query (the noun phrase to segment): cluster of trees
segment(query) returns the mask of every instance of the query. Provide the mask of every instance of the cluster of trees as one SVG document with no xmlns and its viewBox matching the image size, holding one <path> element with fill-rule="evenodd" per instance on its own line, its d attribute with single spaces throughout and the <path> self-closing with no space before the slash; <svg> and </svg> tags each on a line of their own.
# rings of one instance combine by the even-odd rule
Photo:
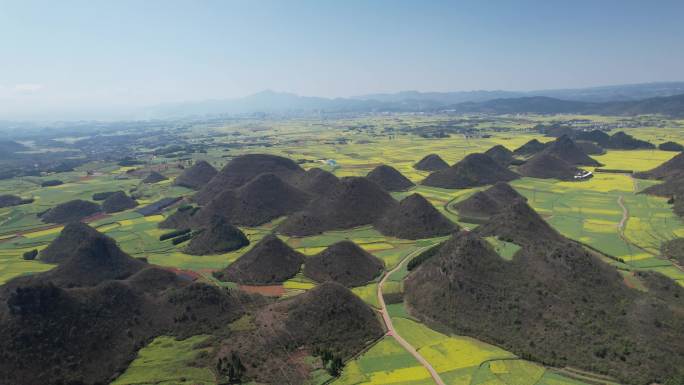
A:
<svg viewBox="0 0 684 385">
<path fill-rule="evenodd" d="M 315 356 L 320 356 L 321 360 L 323 366 L 330 375 L 334 377 L 338 377 L 340 375 L 343 368 L 344 364 L 341 357 L 335 355 L 331 350 L 327 349 L 321 349 L 315 348 L 313 354 Z"/>
<path fill-rule="evenodd" d="M 216 365 L 216 371 L 219 376 L 219 384 L 223 385 L 234 384 L 242 384 L 246 368 L 242 363 L 240 357 L 234 352 L 232 352 L 230 358 L 226 357 L 219 358 Z"/>
</svg>

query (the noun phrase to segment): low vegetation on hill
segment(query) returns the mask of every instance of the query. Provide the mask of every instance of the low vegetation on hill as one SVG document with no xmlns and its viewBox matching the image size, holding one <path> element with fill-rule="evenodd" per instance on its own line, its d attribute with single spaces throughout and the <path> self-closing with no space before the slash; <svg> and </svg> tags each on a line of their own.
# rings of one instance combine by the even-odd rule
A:
<svg viewBox="0 0 684 385">
<path fill-rule="evenodd" d="M 419 170 L 426 171 L 437 171 L 445 169 L 449 167 L 448 163 L 445 162 L 439 155 L 435 154 L 429 154 L 423 158 L 414 165 L 414 168 Z"/>
<path fill-rule="evenodd" d="M 379 220 L 374 225 L 382 234 L 398 238 L 407 239 L 415 239 L 428 238 L 447 235 L 459 228 L 442 214 L 420 194 L 415 193 L 403 199 L 395 208 L 391 209 Z"/>
<path fill-rule="evenodd" d="M 506 168 L 514 159 L 514 153 L 502 145 L 496 145 L 486 151 L 485 150 L 485 154 L 488 155 L 497 162 Z"/>
<path fill-rule="evenodd" d="M 43 262 L 50 263 L 60 263 L 70 258 L 79 246 L 100 235 L 96 230 L 86 224 L 79 222 L 73 222 L 67 224 L 61 231 L 57 237 L 44 249 L 40 252 L 39 257 Z"/>
<path fill-rule="evenodd" d="M 309 379 L 310 364 L 306 360 L 307 355 L 320 356 L 325 353 L 334 361 L 344 362 L 382 336 L 384 332 L 376 314 L 359 298 L 346 288 L 333 282 L 326 282 L 307 292 L 285 301 L 278 302 L 257 312 L 254 318 L 254 326 L 252 330 L 229 337 L 222 341 L 217 358 L 217 362 L 240 362 L 244 369 L 241 374 L 241 381 L 274 384 L 297 384 L 306 383 Z M 229 378 L 230 364 L 223 370 L 219 370 L 219 376 Z"/>
<path fill-rule="evenodd" d="M 524 176 L 545 179 L 553 178 L 561 180 L 570 181 L 574 180 L 575 176 L 579 174 L 581 170 L 569 163 L 551 154 L 543 152 L 534 156 L 528 160 L 522 165 L 518 167 L 518 172 Z"/>
<path fill-rule="evenodd" d="M 281 178 L 286 179 L 294 174 L 303 173 L 303 170 L 293 161 L 287 158 L 265 154 L 248 154 L 234 158 L 221 170 L 203 187 L 195 194 L 193 199 L 201 204 L 206 204 L 223 191 L 236 189 L 242 186 L 259 175 L 265 173 L 271 173 Z"/>
<path fill-rule="evenodd" d="M 138 204 L 136 200 L 128 196 L 122 191 L 117 191 L 108 196 L 102 203 L 102 208 L 104 212 L 109 213 L 114 213 L 137 207 Z"/>
<path fill-rule="evenodd" d="M 542 143 L 536 139 L 532 139 L 526 143 L 513 151 L 514 154 L 520 156 L 529 156 L 533 155 L 542 151 L 546 148 L 546 144 Z"/>
<path fill-rule="evenodd" d="M 404 191 L 414 186 L 413 182 L 412 182 L 393 167 L 386 165 L 380 165 L 369 172 L 366 177 L 379 185 L 384 189 L 391 192 L 396 191 Z"/>
<path fill-rule="evenodd" d="M 661 180 L 663 183 L 651 186 L 643 190 L 642 193 L 660 196 L 668 197 L 673 205 L 673 211 L 681 217 L 684 217 L 684 153 L 680 153 L 675 156 L 654 169 L 648 171 L 634 174 L 639 178 Z"/>
<path fill-rule="evenodd" d="M 659 150 L 666 151 L 680 152 L 684 151 L 684 146 L 679 143 L 678 143 L 671 141 L 661 143 L 658 147 Z"/>
<path fill-rule="evenodd" d="M 590 141 L 576 140 L 575 143 L 582 151 L 588 155 L 602 155 L 606 153 L 606 150 L 598 144 Z"/>
<path fill-rule="evenodd" d="M 243 232 L 239 229 L 231 224 L 224 218 L 220 216 L 213 216 L 205 227 L 198 231 L 198 234 L 193 236 L 188 244 L 185 248 L 185 253 L 192 255 L 203 255 L 218 254 L 233 251 L 249 245 L 249 241 Z"/>
<path fill-rule="evenodd" d="M 562 237 L 521 199 L 512 205 L 505 207 L 473 232 L 460 232 L 440 247 L 435 256 L 427 260 L 411 273 L 405 283 L 405 297 L 415 315 L 428 323 L 505 347 L 522 357 L 554 366 L 572 366 L 610 375 L 630 385 L 657 382 L 682 374 L 676 363 L 684 350 L 684 323 L 679 315 L 684 309 L 682 303 L 649 293 L 643 293 L 626 286 L 620 274 L 577 244 Z M 492 236 L 523 246 L 510 261 L 503 259 L 483 237 Z"/>
<path fill-rule="evenodd" d="M 387 210 L 396 206 L 397 202 L 385 191 L 375 183 L 363 177 L 346 177 L 341 179 L 336 189 L 329 194 L 323 195 L 315 199 L 302 210 L 288 217 L 278 228 L 282 234 L 303 236 L 317 234 L 330 230 L 350 228 L 374 223 L 382 217 Z"/>
<path fill-rule="evenodd" d="M 160 182 L 169 179 L 160 173 L 155 171 L 151 171 L 143 180 L 143 183 L 148 184 L 152 184 Z"/>
<path fill-rule="evenodd" d="M 519 200 L 527 200 L 507 183 L 500 182 L 485 190 L 477 192 L 468 198 L 457 203 L 453 206 L 458 210 L 459 215 L 463 217 L 470 218 L 485 219 L 503 211 L 507 207 Z"/>
<path fill-rule="evenodd" d="M 378 258 L 367 252 L 351 241 L 341 241 L 330 246 L 318 254 L 307 259 L 305 263 L 304 274 L 308 277 L 319 282 L 333 281 L 349 287 L 358 286 L 362 285 L 376 278 L 383 271 L 383 263 Z"/>
<path fill-rule="evenodd" d="M 273 220 L 281 216 L 292 214 L 304 208 L 310 200 L 311 196 L 286 182 L 275 174 L 268 173 L 262 174 L 235 190 L 226 190 L 210 200 L 196 215 L 195 219 L 198 224 L 204 224 L 215 215 L 219 215 L 225 218 L 233 224 L 245 226 L 256 226 Z"/>
<path fill-rule="evenodd" d="M 174 184 L 180 186 L 198 190 L 208 183 L 218 172 L 211 164 L 206 161 L 198 161 L 192 166 L 186 169 L 175 179 Z"/>
<path fill-rule="evenodd" d="M 439 171 L 435 171 L 422 181 L 421 184 L 428 186 L 453 189 L 459 189 L 475 187 L 491 184 L 501 181 L 510 181 L 519 178 L 519 175 L 510 170 L 498 163 L 488 155 L 476 153 L 468 155 L 462 160 L 450 167 Z"/>
<path fill-rule="evenodd" d="M 15 206 L 32 203 L 34 199 L 24 199 L 18 196 L 9 194 L 0 195 L 0 208 L 10 207 Z"/>
<path fill-rule="evenodd" d="M 280 283 L 295 276 L 299 271 L 301 266 L 305 259 L 304 255 L 294 250 L 276 236 L 274 234 L 270 234 L 257 243 L 252 249 L 243 255 L 225 269 L 214 274 L 217 278 L 224 281 L 228 281 L 251 285 L 264 285 Z"/>
<path fill-rule="evenodd" d="M 679 265 L 684 265 L 684 238 L 675 238 L 662 244 L 661 249 L 661 253 L 665 258 L 676 260 Z"/>
<path fill-rule="evenodd" d="M 71 200 L 56 206 L 41 214 L 40 219 L 44 222 L 49 223 L 64 224 L 81 220 L 98 213 L 101 211 L 101 207 L 97 204 L 93 202 L 82 200 Z"/>
<path fill-rule="evenodd" d="M 572 139 L 565 135 L 563 135 L 552 142 L 542 151 L 545 153 L 554 156 L 572 165 L 577 165 L 592 166 L 596 167 L 600 166 L 600 163 L 590 157 L 579 148 Z"/>
</svg>

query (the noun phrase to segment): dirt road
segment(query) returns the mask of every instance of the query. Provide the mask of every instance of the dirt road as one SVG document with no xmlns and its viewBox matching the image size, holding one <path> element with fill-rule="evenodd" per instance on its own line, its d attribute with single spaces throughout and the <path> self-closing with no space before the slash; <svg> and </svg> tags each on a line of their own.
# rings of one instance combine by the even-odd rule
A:
<svg viewBox="0 0 684 385">
<path fill-rule="evenodd" d="M 437 372 L 425 358 L 410 344 L 398 334 L 394 327 L 390 316 L 387 310 L 382 291 L 384 284 L 390 276 L 392 274 L 397 271 L 412 257 L 427 249 L 423 248 L 416 251 L 408 255 L 393 269 L 385 273 L 382 279 L 378 285 L 377 293 L 378 301 L 381 307 L 381 313 L 385 324 L 388 331 L 387 334 L 393 337 L 407 351 L 419 362 L 427 369 L 436 384 L 441 385 L 445 385 L 445 384 Z"/>
</svg>

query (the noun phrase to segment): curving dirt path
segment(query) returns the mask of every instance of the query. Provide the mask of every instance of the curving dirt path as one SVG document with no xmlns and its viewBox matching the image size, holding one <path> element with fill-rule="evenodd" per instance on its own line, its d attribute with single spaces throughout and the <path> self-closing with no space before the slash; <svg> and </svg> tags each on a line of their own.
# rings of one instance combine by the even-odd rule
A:
<svg viewBox="0 0 684 385">
<path fill-rule="evenodd" d="M 629 219 L 629 213 L 627 208 L 624 204 L 624 199 L 622 195 L 620 195 L 617 200 L 617 204 L 621 207 L 623 214 L 622 212 L 622 217 L 618 225 L 618 230 L 620 234 L 620 235 L 624 240 L 624 228 L 628 219 Z"/>
<path fill-rule="evenodd" d="M 394 329 L 393 324 L 385 303 L 382 291 L 384 284 L 390 276 L 392 274 L 397 271 L 413 256 L 423 251 L 428 248 L 423 248 L 409 254 L 400 261 L 395 268 L 385 273 L 383 277 L 378 285 L 377 294 L 378 301 L 381 307 L 380 311 L 387 329 L 388 330 L 387 335 L 391 336 L 407 351 L 419 362 L 427 369 L 436 384 L 441 385 L 446 385 L 437 372 L 423 356 Z"/>
</svg>

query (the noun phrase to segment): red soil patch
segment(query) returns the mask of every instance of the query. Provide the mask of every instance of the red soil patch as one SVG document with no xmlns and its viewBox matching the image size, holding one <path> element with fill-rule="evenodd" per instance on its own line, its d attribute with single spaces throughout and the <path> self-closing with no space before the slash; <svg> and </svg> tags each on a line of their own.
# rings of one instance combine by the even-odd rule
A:
<svg viewBox="0 0 684 385">
<path fill-rule="evenodd" d="M 631 274 L 624 276 L 623 281 L 626 286 L 633 289 L 635 288 L 635 285 L 633 281 L 631 280 L 635 279 L 633 273 L 629 273 Z"/>
<path fill-rule="evenodd" d="M 190 270 L 186 270 L 173 267 L 162 266 L 158 266 L 163 269 L 174 273 L 179 276 L 184 277 L 186 277 L 194 281 L 202 277 L 200 273 Z"/>
<path fill-rule="evenodd" d="M 248 293 L 255 293 L 260 294 L 266 296 L 282 296 L 286 292 L 285 288 L 281 285 L 255 286 L 257 285 L 239 285 L 239 289 Z"/>
<path fill-rule="evenodd" d="M 85 218 L 81 221 L 87 223 L 110 217 L 111 215 L 104 213 L 98 213 L 91 216 Z"/>
</svg>

